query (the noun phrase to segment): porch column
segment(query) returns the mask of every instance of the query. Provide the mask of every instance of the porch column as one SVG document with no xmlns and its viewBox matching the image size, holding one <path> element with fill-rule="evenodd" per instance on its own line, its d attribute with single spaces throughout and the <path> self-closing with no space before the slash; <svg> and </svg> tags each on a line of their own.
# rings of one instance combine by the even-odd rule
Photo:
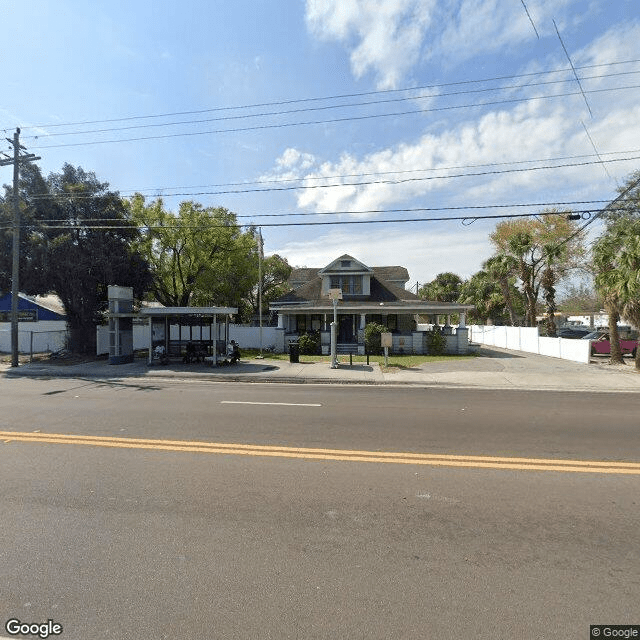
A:
<svg viewBox="0 0 640 640">
<path fill-rule="evenodd" d="M 280 313 L 278 313 L 278 328 L 280 329 L 284 329 L 285 327 L 285 318 L 284 314 Z"/>
<path fill-rule="evenodd" d="M 360 327 L 358 327 L 362 330 L 364 330 L 366 323 L 366 314 L 362 313 L 361 315 L 360 313 Z"/>
<path fill-rule="evenodd" d="M 466 312 L 462 311 L 461 311 L 459 315 L 459 327 L 461 328 L 465 328 L 466 326 Z"/>
</svg>

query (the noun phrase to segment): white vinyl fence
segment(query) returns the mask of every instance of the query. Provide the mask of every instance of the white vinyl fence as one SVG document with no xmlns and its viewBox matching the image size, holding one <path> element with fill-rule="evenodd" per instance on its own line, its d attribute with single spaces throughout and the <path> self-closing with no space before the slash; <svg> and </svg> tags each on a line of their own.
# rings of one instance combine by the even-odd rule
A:
<svg viewBox="0 0 640 640">
<path fill-rule="evenodd" d="M 591 340 L 540 337 L 537 327 L 484 326 L 478 325 L 469 325 L 469 338 L 471 342 L 513 350 L 522 351 L 589 364 Z"/>
</svg>

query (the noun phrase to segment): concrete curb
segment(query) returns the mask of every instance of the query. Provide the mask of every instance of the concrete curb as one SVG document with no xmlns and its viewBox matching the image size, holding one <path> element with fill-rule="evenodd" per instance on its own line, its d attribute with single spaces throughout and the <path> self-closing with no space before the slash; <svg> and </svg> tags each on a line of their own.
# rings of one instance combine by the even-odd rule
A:
<svg viewBox="0 0 640 640">
<path fill-rule="evenodd" d="M 106 383 L 122 383 L 127 380 L 198 382 L 221 383 L 267 383 L 321 385 L 353 385 L 444 389 L 545 391 L 587 393 L 640 393 L 640 379 L 631 368 L 618 369 L 596 364 L 587 365 L 493 348 L 482 358 L 458 365 L 454 363 L 426 365 L 409 370 L 383 372 L 376 363 L 366 367 L 343 364 L 337 369 L 330 369 L 328 363 L 291 363 L 286 361 L 242 360 L 237 367 L 217 369 L 209 367 L 191 368 L 149 366 L 142 360 L 122 365 L 110 365 L 105 361 L 72 364 L 28 363 L 14 370 L 7 363 L 0 365 L 0 375 L 9 378 L 74 378 L 89 379 Z"/>
</svg>

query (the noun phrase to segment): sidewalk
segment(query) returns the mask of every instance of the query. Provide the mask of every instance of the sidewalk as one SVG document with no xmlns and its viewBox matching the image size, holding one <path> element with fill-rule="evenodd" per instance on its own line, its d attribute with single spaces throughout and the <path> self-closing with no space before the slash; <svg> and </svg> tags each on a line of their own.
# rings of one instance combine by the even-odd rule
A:
<svg viewBox="0 0 640 640">
<path fill-rule="evenodd" d="M 351 367 L 347 359 L 336 369 L 331 369 L 328 362 L 294 363 L 279 360 L 259 359 L 243 360 L 234 366 L 213 368 L 205 364 L 172 364 L 165 366 L 150 366 L 142 359 L 126 365 L 110 365 L 105 361 L 70 364 L 59 361 L 28 363 L 14 369 L 6 364 L 0 365 L 0 374 L 9 377 L 60 377 L 112 379 L 136 378 L 247 382 L 331 384 L 402 385 L 445 388 L 507 389 L 606 392 L 640 392 L 640 374 L 636 374 L 632 359 L 624 366 L 609 366 L 604 359 L 588 365 L 531 354 L 492 347 L 483 347 L 478 358 L 427 363 L 415 368 L 382 370 L 378 364 L 355 363 Z"/>
</svg>

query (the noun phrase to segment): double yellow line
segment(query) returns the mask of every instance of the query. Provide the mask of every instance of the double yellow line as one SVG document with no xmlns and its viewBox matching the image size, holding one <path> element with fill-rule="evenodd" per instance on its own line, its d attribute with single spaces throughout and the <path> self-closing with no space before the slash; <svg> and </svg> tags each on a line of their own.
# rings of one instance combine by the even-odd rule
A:
<svg viewBox="0 0 640 640">
<path fill-rule="evenodd" d="M 116 448 L 253 456 L 321 460 L 402 464 L 436 466 L 521 470 L 640 475 L 640 462 L 627 462 L 549 459 L 451 455 L 437 454 L 324 449 L 229 443 L 213 443 L 193 441 L 142 439 L 46 433 L 0 431 L 0 440 L 5 443 L 20 442 L 83 445 Z"/>
</svg>

